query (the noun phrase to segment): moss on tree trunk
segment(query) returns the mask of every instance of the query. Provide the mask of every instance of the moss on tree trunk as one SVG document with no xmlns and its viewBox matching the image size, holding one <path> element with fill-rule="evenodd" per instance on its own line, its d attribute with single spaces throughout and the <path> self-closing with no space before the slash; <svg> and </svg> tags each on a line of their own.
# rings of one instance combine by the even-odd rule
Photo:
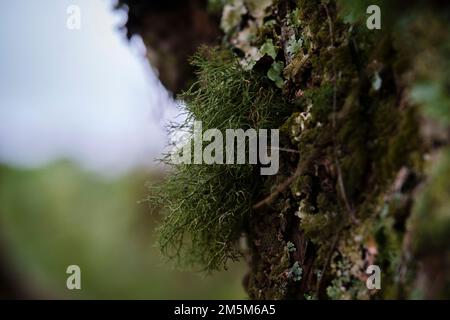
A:
<svg viewBox="0 0 450 320">
<path fill-rule="evenodd" d="M 159 195 L 172 204 L 162 229 L 172 231 L 178 249 L 197 254 L 188 263 L 216 268 L 239 253 L 238 240 L 243 234 L 249 247 L 241 255 L 249 262 L 249 272 L 244 281 L 249 297 L 257 299 L 297 299 L 450 298 L 450 158 L 449 154 L 450 118 L 450 67 L 449 6 L 444 1 L 387 1 L 232 0 L 210 2 L 209 10 L 221 10 L 223 35 L 219 48 L 202 54 L 201 64 L 197 58 L 198 82 L 186 95 L 188 110 L 194 119 L 203 121 L 212 128 L 209 108 L 216 107 L 220 118 L 220 102 L 227 106 L 230 118 L 236 115 L 240 120 L 231 124 L 235 127 L 255 120 L 255 115 L 266 114 L 271 121 L 252 122 L 266 128 L 278 122 L 280 130 L 280 145 L 283 149 L 279 174 L 263 179 L 250 169 L 242 180 L 234 180 L 233 169 L 227 169 L 225 179 L 232 179 L 231 189 L 236 195 L 231 204 L 222 200 L 224 190 L 204 182 L 223 170 L 192 170 L 186 174 L 198 177 L 192 191 L 213 205 L 200 207 L 187 201 L 173 189 L 186 187 L 175 183 L 161 189 Z M 368 30 L 366 8 L 371 4 L 379 4 L 382 14 L 382 30 Z M 379 265 L 382 277 L 381 290 L 367 290 L 366 285 L 368 265 Z M 271 103 L 277 100 L 287 113 L 255 106 L 254 101 L 269 93 Z M 231 75 L 211 67 L 224 52 L 233 52 L 234 59 L 223 60 L 224 69 L 239 67 L 240 71 Z M 188 219 L 205 224 L 186 230 L 174 223 L 184 212 L 191 212 Z M 239 78 L 258 87 L 237 90 Z M 208 264 L 212 258 L 220 257 L 219 264 Z M 208 223 L 217 223 L 216 227 L 208 229 Z M 191 249 L 200 245 L 202 253 Z M 220 86 L 221 81 L 234 87 Z M 237 196 L 243 189 L 246 197 Z"/>
</svg>

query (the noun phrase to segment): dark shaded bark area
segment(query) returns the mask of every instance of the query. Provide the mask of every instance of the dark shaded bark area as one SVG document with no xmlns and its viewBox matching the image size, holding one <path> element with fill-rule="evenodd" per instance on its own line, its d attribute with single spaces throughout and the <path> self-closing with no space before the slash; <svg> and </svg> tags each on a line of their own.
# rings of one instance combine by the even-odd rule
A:
<svg viewBox="0 0 450 320">
<path fill-rule="evenodd" d="M 194 54 L 199 46 L 203 44 L 210 44 L 218 40 L 220 33 L 217 16 L 210 14 L 207 9 L 207 1 L 202 0 L 186 1 L 174 0 L 161 1 L 120 0 L 117 7 L 128 10 L 128 20 L 126 24 L 127 35 L 130 39 L 134 35 L 141 35 L 148 49 L 148 57 L 152 65 L 158 71 L 160 79 L 167 89 L 174 93 L 178 93 L 194 78 L 193 69 L 188 62 L 189 58 Z"/>
</svg>

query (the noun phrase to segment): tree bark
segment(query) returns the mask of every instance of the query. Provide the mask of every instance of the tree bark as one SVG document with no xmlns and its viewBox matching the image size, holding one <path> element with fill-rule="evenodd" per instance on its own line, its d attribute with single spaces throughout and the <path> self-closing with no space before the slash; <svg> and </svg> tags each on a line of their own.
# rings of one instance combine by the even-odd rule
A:
<svg viewBox="0 0 450 320">
<path fill-rule="evenodd" d="M 383 17 L 381 30 L 371 30 L 366 27 L 368 1 L 312 1 L 225 1 L 222 18 L 223 39 L 221 46 L 233 49 L 244 68 L 251 68 L 280 87 L 279 95 L 297 109 L 281 128 L 281 146 L 299 153 L 281 152 L 281 169 L 278 175 L 268 178 L 255 202 L 256 206 L 243 227 L 249 247 L 249 272 L 244 281 L 249 297 L 257 299 L 305 299 L 450 298 L 450 165 L 450 125 L 449 9 L 447 1 L 399 1 L 372 1 L 380 6 Z M 150 59 L 159 70 L 162 82 L 177 93 L 193 77 L 186 60 L 201 42 L 213 43 L 219 34 L 217 17 L 207 18 L 205 8 L 182 4 L 166 14 L 129 1 L 122 1 L 130 5 L 129 33 L 141 33 L 150 51 L 159 51 L 157 59 Z M 380 289 L 368 290 L 366 269 L 371 265 L 379 265 L 383 284 Z M 269 71 L 279 63 L 283 70 L 278 74 Z M 167 54 L 177 54 L 174 64 Z M 169 15 L 179 24 L 168 22 Z M 169 29 L 167 23 L 176 27 Z"/>
</svg>

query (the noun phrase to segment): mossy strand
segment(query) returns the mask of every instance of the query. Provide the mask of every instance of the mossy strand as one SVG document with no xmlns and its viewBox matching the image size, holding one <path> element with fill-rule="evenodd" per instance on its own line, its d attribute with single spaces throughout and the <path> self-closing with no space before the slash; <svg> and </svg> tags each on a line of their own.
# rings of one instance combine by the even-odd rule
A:
<svg viewBox="0 0 450 320">
<path fill-rule="evenodd" d="M 210 271 L 224 268 L 229 260 L 234 260 L 240 256 L 236 243 L 241 235 L 245 220 L 251 212 L 251 208 L 258 196 L 261 179 L 257 165 L 228 165 L 184 164 L 174 165 L 170 163 L 170 154 L 162 160 L 172 168 L 171 173 L 164 183 L 152 189 L 149 200 L 166 208 L 162 224 L 159 229 L 159 244 L 164 254 L 172 258 L 184 266 L 199 267 L 203 270 Z M 278 128 L 291 112 L 275 92 L 276 90 L 264 76 L 251 71 L 244 71 L 231 52 L 215 48 L 202 47 L 192 60 L 192 64 L 197 70 L 197 81 L 179 97 L 185 104 L 187 118 L 185 122 L 174 129 L 185 128 L 192 134 L 193 130 L 192 125 L 193 121 L 202 121 L 202 131 L 214 128 L 224 131 L 225 129 Z"/>
</svg>

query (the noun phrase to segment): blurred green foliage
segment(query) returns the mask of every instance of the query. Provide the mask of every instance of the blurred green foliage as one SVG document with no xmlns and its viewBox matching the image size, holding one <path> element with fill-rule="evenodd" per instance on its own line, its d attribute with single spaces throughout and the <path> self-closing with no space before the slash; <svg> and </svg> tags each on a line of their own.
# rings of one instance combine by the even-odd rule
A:
<svg viewBox="0 0 450 320">
<path fill-rule="evenodd" d="M 154 245 L 153 232 L 156 215 L 150 215 L 147 205 L 139 202 L 145 195 L 145 181 L 150 174 L 141 172 L 118 179 L 107 179 L 82 171 L 68 162 L 60 162 L 40 170 L 19 170 L 0 166 L 0 237 L 7 249 L 8 263 L 20 280 L 20 284 L 31 297 L 41 298 L 148 299 L 186 299 L 209 298 L 213 299 L 246 298 L 241 286 L 242 268 L 238 265 L 231 271 L 206 277 L 201 275 L 168 269 Z M 73 264 L 80 265 L 82 290 L 69 291 L 66 287 L 66 267 Z"/>
</svg>

